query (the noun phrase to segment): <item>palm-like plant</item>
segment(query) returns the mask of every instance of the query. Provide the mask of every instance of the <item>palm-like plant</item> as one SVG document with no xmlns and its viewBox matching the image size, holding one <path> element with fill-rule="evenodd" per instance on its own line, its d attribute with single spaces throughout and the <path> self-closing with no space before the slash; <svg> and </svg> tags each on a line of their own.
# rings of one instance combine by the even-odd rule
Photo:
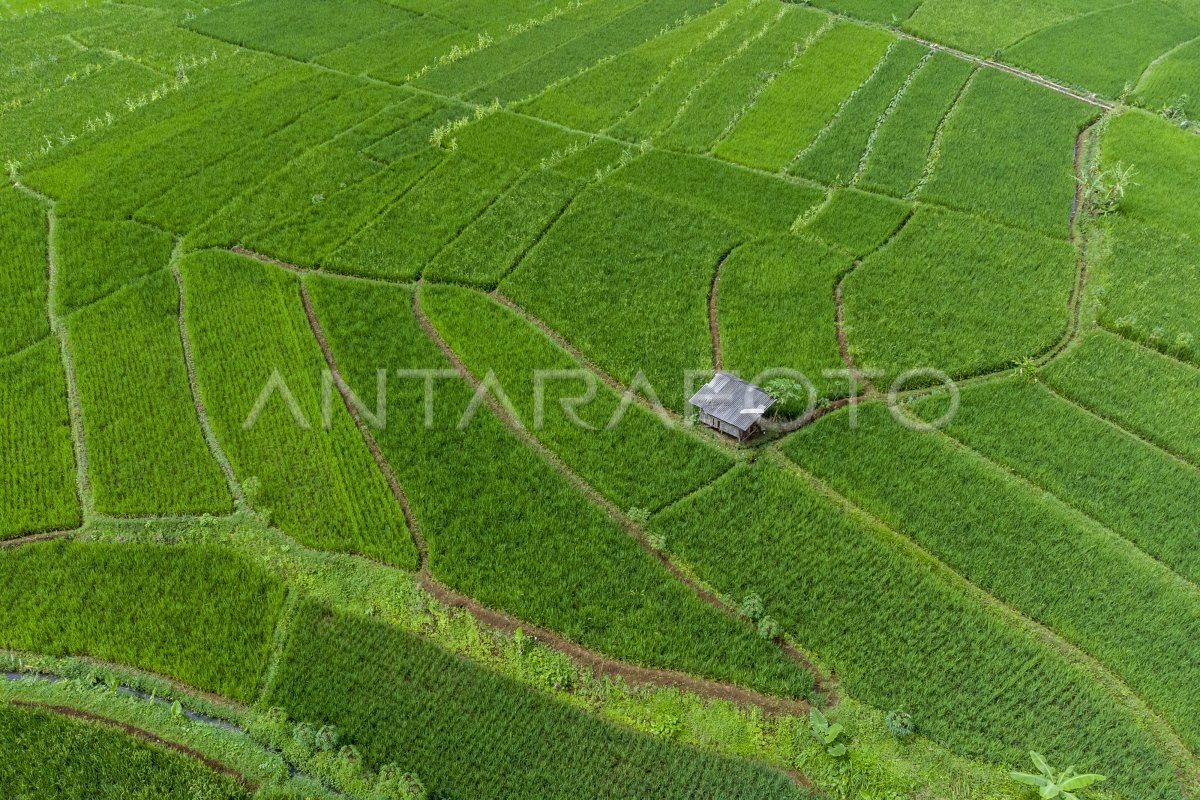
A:
<svg viewBox="0 0 1200 800">
<path fill-rule="evenodd" d="M 1036 752 L 1030 751 L 1030 757 L 1040 774 L 1011 772 L 1009 776 L 1018 782 L 1039 788 L 1039 797 L 1043 800 L 1080 800 L 1074 792 L 1105 780 L 1106 776 L 1095 774 L 1077 774 L 1073 766 L 1061 771 L 1053 769 L 1043 756 Z"/>
</svg>

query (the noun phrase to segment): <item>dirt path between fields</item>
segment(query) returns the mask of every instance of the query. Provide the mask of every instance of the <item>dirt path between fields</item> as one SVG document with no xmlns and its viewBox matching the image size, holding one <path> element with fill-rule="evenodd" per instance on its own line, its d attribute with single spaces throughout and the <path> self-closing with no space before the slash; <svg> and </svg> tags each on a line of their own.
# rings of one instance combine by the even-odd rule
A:
<svg viewBox="0 0 1200 800">
<path fill-rule="evenodd" d="M 723 270 L 729 258 L 738 247 L 734 247 L 723 255 L 717 263 L 710 288 L 708 304 L 709 327 L 712 346 L 712 355 L 714 370 L 720 372 L 723 368 L 723 355 L 720 332 L 718 310 L 718 301 L 719 285 Z"/>
<path fill-rule="evenodd" d="M 706 679 L 678 671 L 637 666 L 598 654 L 554 632 L 493 609 L 439 582 L 432 574 L 428 546 L 410 502 L 389 462 L 356 405 L 352 400 L 350 390 L 342 375 L 306 288 L 301 284 L 301 297 L 305 312 L 343 401 L 403 512 L 418 555 L 417 581 L 422 588 L 443 604 L 466 611 L 486 625 L 511 633 L 519 629 L 591 669 L 598 675 L 621 678 L 632 684 L 673 687 L 705 697 L 755 705 L 776 713 L 805 714 L 809 707 L 806 701 L 773 697 L 734 685 Z M 450 351 L 419 308 L 419 302 L 414 294 L 414 307 L 419 321 L 425 331 L 467 380 L 478 387 L 463 363 Z M 513 427 L 500 404 L 488 397 L 499 418 Z M 656 551 L 652 551 L 662 560 L 667 560 Z"/>
<path fill-rule="evenodd" d="M 31 534 L 4 540 L 0 540 L 0 549 L 14 549 L 26 545 L 58 539 L 73 537 L 78 531 L 51 531 L 46 532 Z"/>
<path fill-rule="evenodd" d="M 89 712 L 67 706 L 46 704 L 15 699 L 10 701 L 12 705 L 23 708 L 48 711 L 56 714 L 118 729 L 131 736 L 159 746 L 167 748 L 201 762 L 212 771 L 232 777 L 251 791 L 257 791 L 258 784 L 251 781 L 239 771 L 207 756 L 199 751 L 180 743 L 165 739 L 151 732 L 130 724 Z"/>
</svg>

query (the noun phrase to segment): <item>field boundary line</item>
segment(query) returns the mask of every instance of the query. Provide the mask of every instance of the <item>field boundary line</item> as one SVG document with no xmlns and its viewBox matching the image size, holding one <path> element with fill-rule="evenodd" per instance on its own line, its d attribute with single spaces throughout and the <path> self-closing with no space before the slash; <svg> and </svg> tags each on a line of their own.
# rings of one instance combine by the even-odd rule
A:
<svg viewBox="0 0 1200 800">
<path fill-rule="evenodd" d="M 781 466 L 807 482 L 842 508 L 844 512 L 892 540 L 896 548 L 926 563 L 949 582 L 956 584 L 985 608 L 995 611 L 1019 629 L 1070 662 L 1088 670 L 1100 685 L 1140 721 L 1146 723 L 1152 738 L 1180 773 L 1180 780 L 1194 788 L 1197 784 L 1196 775 L 1200 775 L 1200 760 L 1190 749 L 1171 723 L 1105 664 L 1046 625 L 1028 616 L 963 575 L 918 542 L 890 525 L 817 476 L 776 448 L 775 453 L 782 462 Z"/>
<path fill-rule="evenodd" d="M 879 74 L 901 40 L 897 37 L 888 46 L 883 54 L 863 81 L 856 87 L 843 99 L 834 113 L 826 122 L 809 143 L 803 146 L 780 171 L 789 173 L 815 148 L 827 137 L 838 123 L 851 103 L 872 83 Z"/>
<path fill-rule="evenodd" d="M 47 309 L 50 325 L 51 335 L 58 339 L 67 396 L 67 403 L 76 468 L 76 489 L 80 503 L 84 524 L 95 515 L 95 507 L 88 467 L 88 457 L 81 401 L 69 340 L 68 328 L 64 319 L 57 311 L 58 270 L 56 249 L 57 213 L 55 200 L 16 181 L 16 188 L 46 205 L 47 237 Z"/>
<path fill-rule="evenodd" d="M 533 241 L 520 252 L 514 260 L 505 270 L 495 283 L 494 291 L 499 291 L 499 286 L 517 271 L 531 253 L 550 233 L 557 224 L 568 212 L 577 198 L 592 186 L 592 181 L 587 181 L 582 188 L 572 194 L 552 216 L 538 233 Z"/>
<path fill-rule="evenodd" d="M 513 193 L 526 177 L 526 173 L 522 173 L 510 181 L 476 213 L 465 223 L 460 226 L 449 239 L 442 244 L 434 254 L 423 262 L 417 272 L 416 280 L 420 280 L 429 266 L 449 250 L 490 211 L 503 199 Z"/>
<path fill-rule="evenodd" d="M 1200 365 L 1183 359 L 1173 354 L 1155 348 L 1137 339 L 1132 338 L 1121 332 L 1101 322 L 1098 327 L 1102 330 L 1117 337 L 1143 351 L 1163 358 L 1192 371 L 1200 371 Z"/>
<path fill-rule="evenodd" d="M 69 539 L 78 535 L 83 529 L 75 529 L 71 530 L 58 530 L 26 534 L 11 538 L 0 539 L 0 549 L 16 549 L 28 545 L 60 539 Z"/>
<path fill-rule="evenodd" d="M 1118 421 L 1103 414 L 1082 402 L 1072 398 L 1055 389 L 1048 383 L 1040 380 L 1039 385 L 1043 386 L 1051 395 L 1089 415 L 1108 426 L 1135 440 L 1168 456 L 1183 465 L 1200 472 L 1200 466 L 1181 454 L 1137 430 L 1127 427 Z"/>
<path fill-rule="evenodd" d="M 170 268 L 176 283 L 179 297 L 177 314 L 180 340 L 195 412 L 203 436 L 214 459 L 218 464 L 225 478 L 232 499 L 237 510 L 245 510 L 247 506 L 245 495 L 237 475 L 212 426 L 199 385 L 194 354 L 186 323 L 186 293 L 185 284 L 179 264 L 182 254 L 181 240 L 177 239 L 175 251 L 172 255 Z"/>
<path fill-rule="evenodd" d="M 983 464 L 987 468 L 1005 475 L 1007 479 L 1026 488 L 1036 496 L 1041 496 L 1070 513 L 1079 516 L 1088 524 L 1119 543 L 1127 546 L 1154 563 L 1170 576 L 1170 580 L 1184 584 L 1182 588 L 1200 604 L 1200 583 L 1184 575 L 1158 557 L 1145 550 L 1141 545 L 1118 532 L 1085 510 L 1006 463 L 982 451 L 943 429 L 938 429 L 937 433 L 954 449 Z"/>
<path fill-rule="evenodd" d="M 881 130 L 893 114 L 906 95 L 911 85 L 931 60 L 934 55 L 934 51 L 929 49 L 907 76 L 882 113 L 878 117 L 870 134 L 863 152 L 860 157 L 856 172 L 847 185 L 851 187 L 857 186 L 869 163 L 870 158 L 873 154 L 876 141 Z"/>
<path fill-rule="evenodd" d="M 266 663 L 259 679 L 257 697 L 259 702 L 264 701 L 274 686 L 283 660 L 284 652 L 290 640 L 295 613 L 304 597 L 301 590 L 285 582 L 285 596 L 273 630 Z"/>
<path fill-rule="evenodd" d="M 749 620 L 680 567 L 662 552 L 651 546 L 644 530 L 626 513 L 573 470 L 561 457 L 538 439 L 489 392 L 485 399 L 493 412 L 515 435 L 610 517 L 672 576 L 689 588 L 704 603 L 737 619 Z M 482 384 L 442 337 L 420 307 L 419 286 L 414 295 L 414 311 L 418 322 L 432 341 L 471 387 L 478 390 Z M 804 655 L 787 643 L 781 641 L 777 645 L 790 657 L 813 675 L 816 689 L 821 691 L 825 681 L 820 672 Z"/>
<path fill-rule="evenodd" d="M 1094 8 L 1074 14 L 1024 34 L 1014 41 L 1004 45 L 1001 49 L 1005 52 L 1009 51 L 1021 45 L 1027 41 L 1043 33 L 1062 27 L 1073 24 L 1083 19 L 1102 13 L 1138 4 L 1144 0 L 1127 0 L 1113 5 Z"/>
<path fill-rule="evenodd" d="M 955 111 L 961 107 L 961 102 L 980 73 L 978 66 L 962 84 L 936 127 L 934 136 L 926 155 L 926 161 L 923 167 L 921 175 L 914 187 L 903 199 L 917 201 L 933 175 L 937 164 L 940 160 L 941 146 L 945 130 Z"/>
<path fill-rule="evenodd" d="M 1160 63 L 1184 48 L 1200 40 L 1200 35 L 1196 36 L 1177 44 L 1162 53 L 1153 59 L 1142 72 L 1133 86 L 1131 94 L 1135 94 L 1140 90 L 1147 79 L 1152 72 Z"/>
<path fill-rule="evenodd" d="M 260 785 L 251 781 L 241 772 L 208 756 L 201 752 L 181 743 L 163 738 L 152 732 L 134 725 L 70 706 L 28 701 L 19 699 L 12 699 L 9 704 L 21 708 L 45 711 L 64 716 L 121 730 L 127 735 L 179 753 L 202 763 L 210 770 L 231 777 L 251 791 L 257 791 Z"/>
<path fill-rule="evenodd" d="M 715 371 L 720 372 L 723 368 L 723 356 L 718 311 L 718 299 L 719 285 L 723 269 L 728 260 L 745 242 L 735 245 L 720 257 L 715 267 L 709 291 L 708 306 L 709 327 L 711 343 L 713 366 Z"/>
<path fill-rule="evenodd" d="M 306 288 L 301 281 L 301 293 L 306 313 L 344 403 L 354 420 L 402 510 L 417 552 L 418 566 L 415 576 L 420 587 L 447 606 L 464 610 L 487 625 L 510 633 L 521 629 L 599 674 L 624 678 L 632 683 L 681 688 L 706 697 L 730 700 L 784 713 L 807 713 L 807 701 L 773 697 L 736 685 L 708 679 L 679 671 L 641 666 L 600 654 L 550 630 L 526 622 L 506 613 L 489 608 L 476 600 L 441 583 L 433 575 L 428 548 L 420 523 L 406 494 L 388 460 L 350 396 L 350 390 L 339 369 Z M 425 332 L 444 354 L 448 349 L 420 309 L 417 291 L 413 291 L 414 313 Z M 478 385 L 455 354 L 451 359 L 460 375 L 470 384 Z M 504 415 L 500 420 L 513 429 L 513 423 Z M 543 445 L 536 448 L 544 457 Z M 583 486 L 581 478 L 572 480 Z M 499 404 L 489 396 L 489 403 Z"/>
</svg>

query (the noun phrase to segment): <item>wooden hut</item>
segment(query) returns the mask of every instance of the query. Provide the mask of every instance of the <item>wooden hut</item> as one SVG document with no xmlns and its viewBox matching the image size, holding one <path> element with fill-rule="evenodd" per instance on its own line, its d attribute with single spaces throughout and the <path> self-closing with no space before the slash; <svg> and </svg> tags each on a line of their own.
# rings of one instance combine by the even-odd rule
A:
<svg viewBox="0 0 1200 800">
<path fill-rule="evenodd" d="M 694 394 L 689 402 L 700 411 L 699 418 L 702 423 L 742 442 L 749 440 L 761 432 L 758 421 L 777 400 L 760 388 L 725 372 L 718 372 L 711 381 Z"/>
</svg>

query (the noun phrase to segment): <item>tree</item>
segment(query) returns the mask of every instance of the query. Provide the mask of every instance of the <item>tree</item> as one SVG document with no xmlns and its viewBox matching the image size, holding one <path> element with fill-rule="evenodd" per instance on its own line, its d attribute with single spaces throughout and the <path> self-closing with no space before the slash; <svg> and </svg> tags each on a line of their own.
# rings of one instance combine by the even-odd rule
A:
<svg viewBox="0 0 1200 800">
<path fill-rule="evenodd" d="M 1042 800 L 1080 800 L 1074 792 L 1105 780 L 1105 776 L 1094 774 L 1077 774 L 1072 766 L 1060 772 L 1052 768 L 1042 755 L 1031 751 L 1029 755 L 1040 774 L 1034 774 L 1015 772 L 1010 773 L 1010 777 L 1018 782 L 1039 788 L 1039 795 Z"/>
</svg>

